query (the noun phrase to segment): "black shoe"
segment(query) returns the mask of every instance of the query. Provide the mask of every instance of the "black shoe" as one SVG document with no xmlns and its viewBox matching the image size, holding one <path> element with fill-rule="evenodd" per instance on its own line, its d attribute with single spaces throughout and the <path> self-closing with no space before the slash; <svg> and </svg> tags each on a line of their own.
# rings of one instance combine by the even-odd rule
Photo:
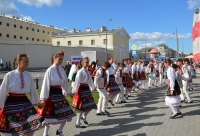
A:
<svg viewBox="0 0 200 136">
<path fill-rule="evenodd" d="M 150 86 L 149 89 L 151 88 Z"/>
<path fill-rule="evenodd" d="M 82 116 L 81 118 L 84 122 L 87 126 L 89 124 L 86 119 L 85 120 Z"/>
<path fill-rule="evenodd" d="M 107 106 L 106 107 L 107 109 L 111 109 L 111 107 Z"/>
<path fill-rule="evenodd" d="M 155 86 L 153 83 L 152 86 Z"/>
<path fill-rule="evenodd" d="M 171 116 L 170 119 L 173 119 L 179 115 L 177 112 L 176 114 Z"/>
<path fill-rule="evenodd" d="M 141 90 L 139 89 L 141 88 L 137 87 L 138 90 Z"/>
<path fill-rule="evenodd" d="M 186 103 L 193 103 L 193 101 L 189 101 Z"/>
<path fill-rule="evenodd" d="M 121 104 L 121 102 L 117 101 L 119 102 L 115 102 L 115 104 Z"/>
<path fill-rule="evenodd" d="M 97 116 L 101 116 L 102 115 L 101 111 L 100 113 L 96 113 Z"/>
<path fill-rule="evenodd" d="M 113 106 L 115 106 L 111 100 L 109 100 L 109 103 Z"/>
<path fill-rule="evenodd" d="M 188 101 L 186 100 L 183 101 L 186 103 L 188 103 Z"/>
<path fill-rule="evenodd" d="M 56 135 L 60 135 L 61 136 L 61 133 L 63 132 L 59 132 L 57 129 L 56 134 Z"/>
<path fill-rule="evenodd" d="M 181 116 L 183 114 L 181 112 L 177 113 L 177 114 Z"/>
<path fill-rule="evenodd" d="M 181 107 L 182 107 L 182 105 L 178 106 Z"/>
<path fill-rule="evenodd" d="M 122 103 L 127 103 L 125 100 L 123 101 L 120 102 Z"/>
<path fill-rule="evenodd" d="M 108 115 L 109 117 L 110 113 L 108 111 L 104 111 L 103 113 L 102 111 L 102 115 Z"/>
<path fill-rule="evenodd" d="M 157 87 L 159 86 L 154 86 Z"/>
<path fill-rule="evenodd" d="M 181 104 L 182 103 L 186 100 L 181 100 Z"/>
<path fill-rule="evenodd" d="M 86 126 L 82 126 L 81 124 L 77 125 L 79 124 L 75 124 L 76 128 L 86 128 Z"/>
</svg>

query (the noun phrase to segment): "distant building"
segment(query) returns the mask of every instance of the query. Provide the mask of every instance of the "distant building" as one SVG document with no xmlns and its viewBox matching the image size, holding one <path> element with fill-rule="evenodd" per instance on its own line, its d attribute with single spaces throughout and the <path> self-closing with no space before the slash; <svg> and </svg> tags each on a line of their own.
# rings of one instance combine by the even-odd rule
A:
<svg viewBox="0 0 200 136">
<path fill-rule="evenodd" d="M 49 44 L 53 43 L 51 41 L 50 34 L 62 32 L 67 31 L 63 29 L 55 28 L 54 26 L 48 25 L 42 25 L 36 22 L 28 21 L 27 19 L 21 18 L 14 16 L 10 17 L 6 16 L 2 13 L 0 13 L 0 43 L 6 43 L 19 44 L 23 43 L 32 44 Z"/>
<path fill-rule="evenodd" d="M 176 58 L 176 51 L 168 47 L 168 46 L 164 44 L 160 44 L 156 47 L 159 51 L 161 56 L 168 56 L 174 58 Z"/>
</svg>

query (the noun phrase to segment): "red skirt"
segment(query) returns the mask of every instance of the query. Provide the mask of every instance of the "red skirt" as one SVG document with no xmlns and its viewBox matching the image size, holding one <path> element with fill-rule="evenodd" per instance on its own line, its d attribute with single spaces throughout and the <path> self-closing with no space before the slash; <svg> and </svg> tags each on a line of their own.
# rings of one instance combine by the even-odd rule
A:
<svg viewBox="0 0 200 136">
<path fill-rule="evenodd" d="M 127 89 L 131 89 L 132 87 L 132 80 L 129 75 L 128 73 L 124 73 L 123 76 L 122 80 L 124 88 L 125 86 L 126 88 Z"/>
<path fill-rule="evenodd" d="M 141 72 L 140 76 L 141 80 L 146 80 L 146 77 L 145 72 Z"/>
<path fill-rule="evenodd" d="M 133 74 L 133 80 L 135 81 L 139 81 L 139 78 L 136 72 Z"/>
</svg>

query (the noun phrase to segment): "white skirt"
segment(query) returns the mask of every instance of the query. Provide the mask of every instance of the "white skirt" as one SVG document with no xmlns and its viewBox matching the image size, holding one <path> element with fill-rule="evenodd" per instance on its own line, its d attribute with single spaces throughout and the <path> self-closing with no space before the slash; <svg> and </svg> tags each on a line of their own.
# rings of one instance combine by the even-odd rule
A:
<svg viewBox="0 0 200 136">
<path fill-rule="evenodd" d="M 180 96 L 166 96 L 165 101 L 165 102 L 168 107 L 170 103 L 172 106 L 180 106 L 181 105 L 181 101 Z"/>
</svg>

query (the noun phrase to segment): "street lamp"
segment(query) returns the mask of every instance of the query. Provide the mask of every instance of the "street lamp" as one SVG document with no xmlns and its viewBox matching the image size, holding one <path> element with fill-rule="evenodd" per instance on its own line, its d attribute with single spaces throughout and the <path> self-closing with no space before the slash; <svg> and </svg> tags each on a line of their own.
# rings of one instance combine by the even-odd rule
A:
<svg viewBox="0 0 200 136">
<path fill-rule="evenodd" d="M 176 56 L 177 60 L 179 57 L 179 47 L 178 36 L 178 32 L 177 25 L 173 22 L 171 23 L 174 25 L 176 25 L 176 51 L 177 51 Z"/>
<path fill-rule="evenodd" d="M 106 57 L 107 55 L 107 33 L 108 29 L 107 31 L 108 24 L 111 20 L 112 22 L 112 19 L 109 19 L 106 26 L 106 49 L 105 47 Z"/>
</svg>

